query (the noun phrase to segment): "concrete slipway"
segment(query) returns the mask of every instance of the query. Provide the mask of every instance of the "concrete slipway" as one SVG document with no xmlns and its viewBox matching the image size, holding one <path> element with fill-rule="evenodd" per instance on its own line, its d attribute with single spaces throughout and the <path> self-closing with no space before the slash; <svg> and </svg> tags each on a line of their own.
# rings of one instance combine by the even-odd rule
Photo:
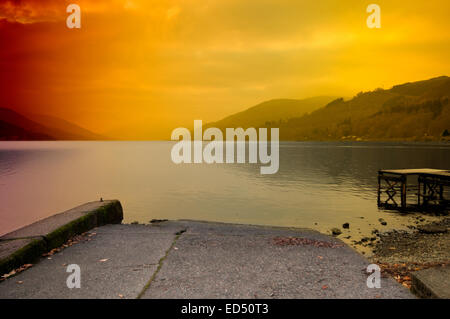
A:
<svg viewBox="0 0 450 319">
<path fill-rule="evenodd" d="M 119 224 L 122 219 L 122 209 L 118 201 L 106 201 L 89 203 L 29 226 L 0 238 L 0 266 L 6 272 L 25 263 L 33 263 L 32 267 L 0 282 L 0 298 L 415 298 L 409 291 L 390 278 L 382 277 L 381 288 L 368 288 L 366 284 L 369 261 L 338 239 L 312 230 L 216 223 L 184 220 L 158 222 L 146 225 L 127 225 Z M 69 274 L 66 267 L 71 264 L 79 265 L 81 273 L 81 288 L 68 289 L 66 282 Z M 40 257 L 42 253 L 63 244 L 69 237 L 88 231 L 76 243 L 50 256 Z"/>
</svg>

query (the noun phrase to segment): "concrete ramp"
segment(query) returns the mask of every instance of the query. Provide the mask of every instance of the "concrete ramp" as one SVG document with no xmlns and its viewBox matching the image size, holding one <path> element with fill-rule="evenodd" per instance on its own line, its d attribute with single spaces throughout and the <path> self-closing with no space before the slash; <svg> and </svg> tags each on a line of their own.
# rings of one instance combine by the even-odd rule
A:
<svg viewBox="0 0 450 319">
<path fill-rule="evenodd" d="M 177 240 L 163 261 L 162 266 L 143 294 L 141 298 L 414 298 L 409 291 L 390 278 L 382 278 L 381 288 L 368 288 L 366 282 L 368 275 L 365 271 L 370 263 L 364 258 L 338 239 L 311 230 L 189 221 L 179 221 L 186 230 Z"/>
<path fill-rule="evenodd" d="M 390 278 L 381 278 L 381 288 L 368 288 L 366 282 L 368 275 L 365 271 L 370 262 L 338 239 L 311 230 L 189 221 L 168 221 L 147 225 L 107 225 L 91 230 L 76 244 L 40 261 L 29 269 L 0 283 L 0 298 L 414 298 L 410 292 Z M 79 264 L 81 272 L 81 288 L 69 289 L 65 283 L 69 275 L 66 271 L 69 264 Z"/>
</svg>

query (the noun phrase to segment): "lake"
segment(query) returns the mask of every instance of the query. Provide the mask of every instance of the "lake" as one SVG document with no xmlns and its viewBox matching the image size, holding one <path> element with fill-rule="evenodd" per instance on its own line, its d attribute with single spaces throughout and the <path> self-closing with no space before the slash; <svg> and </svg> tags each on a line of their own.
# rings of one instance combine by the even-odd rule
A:
<svg viewBox="0 0 450 319">
<path fill-rule="evenodd" d="M 411 217 L 394 212 L 379 210 L 376 203 L 377 191 L 377 170 L 384 168 L 415 168 L 422 167 L 450 169 L 450 145 L 437 143 L 305 142 L 280 142 L 280 167 L 278 173 L 273 175 L 260 175 L 259 164 L 173 164 L 170 155 L 173 142 L 0 142 L 0 235 L 88 201 L 103 199 L 120 199 L 124 209 L 125 222 L 137 221 L 147 223 L 152 219 L 188 219 L 313 228 L 328 233 L 330 229 L 349 221 L 350 228 L 347 232 L 355 238 L 369 234 L 374 227 L 380 228 L 378 220 L 381 216 L 389 224 L 382 229 L 405 228 Z"/>
</svg>

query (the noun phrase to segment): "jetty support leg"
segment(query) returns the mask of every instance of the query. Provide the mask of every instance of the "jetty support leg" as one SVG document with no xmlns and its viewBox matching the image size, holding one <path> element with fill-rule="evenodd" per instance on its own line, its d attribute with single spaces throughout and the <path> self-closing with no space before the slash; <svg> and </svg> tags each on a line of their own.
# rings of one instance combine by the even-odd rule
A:
<svg viewBox="0 0 450 319">
<path fill-rule="evenodd" d="M 406 208 L 406 185 L 407 181 L 406 176 L 403 175 L 401 179 L 401 206 L 402 208 Z"/>
<path fill-rule="evenodd" d="M 381 204 L 381 173 L 379 173 L 378 176 L 378 189 L 377 202 L 378 208 Z"/>
</svg>

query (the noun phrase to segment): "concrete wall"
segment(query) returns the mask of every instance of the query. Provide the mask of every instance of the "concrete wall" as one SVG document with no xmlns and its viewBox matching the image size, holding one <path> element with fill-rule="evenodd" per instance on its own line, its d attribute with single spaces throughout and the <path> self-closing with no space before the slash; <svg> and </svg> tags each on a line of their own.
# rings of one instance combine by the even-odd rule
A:
<svg viewBox="0 0 450 319">
<path fill-rule="evenodd" d="M 90 202 L 53 216 L 49 217 L 0 237 L 0 275 L 7 273 L 25 264 L 30 264 L 37 260 L 45 253 L 55 248 L 59 247 L 72 237 L 87 231 L 93 228 L 107 224 L 114 224 L 121 223 L 123 216 L 123 210 L 121 204 L 118 200 L 106 200 L 104 201 Z"/>
</svg>

